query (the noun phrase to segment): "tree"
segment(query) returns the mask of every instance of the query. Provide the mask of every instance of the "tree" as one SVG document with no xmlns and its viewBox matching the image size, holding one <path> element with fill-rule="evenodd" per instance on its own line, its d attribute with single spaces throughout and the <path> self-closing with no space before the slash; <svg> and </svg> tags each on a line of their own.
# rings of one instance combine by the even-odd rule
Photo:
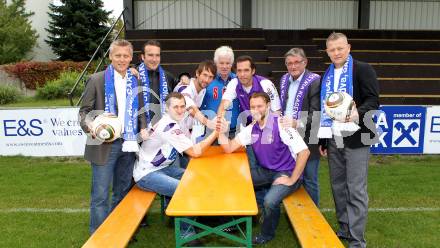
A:
<svg viewBox="0 0 440 248">
<path fill-rule="evenodd" d="M 32 28 L 31 23 L 27 18 L 34 14 L 33 12 L 27 12 L 25 9 L 25 0 L 13 0 L 11 4 L 6 5 L 4 1 L 0 1 L 0 64 L 3 64 L 15 62 L 22 60 L 26 55 L 35 46 L 38 36 L 36 30 Z"/>
<path fill-rule="evenodd" d="M 46 30 L 50 33 L 46 41 L 52 48 L 54 52 L 58 55 L 60 60 L 65 60 L 82 61 L 89 60 L 108 31 L 109 13 L 102 9 L 104 3 L 100 0 L 61 0 L 61 5 L 50 4 L 49 7 L 51 13 L 49 13 L 50 19 L 48 28 Z M 110 41 L 108 38 L 101 49 L 104 51 L 109 47 Z"/>
<path fill-rule="evenodd" d="M 27 18 L 33 15 L 35 13 L 33 12 L 27 12 L 25 8 L 25 0 L 13 0 L 9 7 L 13 10 L 14 13 L 21 16 L 25 18 Z"/>
</svg>

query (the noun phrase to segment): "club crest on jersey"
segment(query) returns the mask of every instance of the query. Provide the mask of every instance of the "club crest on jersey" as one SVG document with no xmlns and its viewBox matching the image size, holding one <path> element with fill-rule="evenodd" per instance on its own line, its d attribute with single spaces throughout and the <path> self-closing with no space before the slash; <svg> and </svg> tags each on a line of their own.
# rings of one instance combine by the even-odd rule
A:
<svg viewBox="0 0 440 248">
<path fill-rule="evenodd" d="M 175 129 L 170 132 L 173 134 L 179 135 L 183 134 L 183 131 L 181 129 Z"/>
<path fill-rule="evenodd" d="M 270 98 L 271 99 L 273 99 L 273 93 L 271 89 L 267 89 L 267 92 L 266 92 Z"/>
<path fill-rule="evenodd" d="M 267 144 L 272 144 L 274 140 L 274 139 L 272 134 L 269 134 L 265 136 L 265 140 Z"/>
<path fill-rule="evenodd" d="M 252 134 L 251 137 L 252 144 L 258 141 L 258 140 L 260 136 L 259 134 Z"/>
<path fill-rule="evenodd" d="M 292 132 L 290 131 L 292 130 L 286 129 L 285 128 L 286 133 L 287 133 L 290 140 L 294 140 L 294 137 Z"/>
</svg>

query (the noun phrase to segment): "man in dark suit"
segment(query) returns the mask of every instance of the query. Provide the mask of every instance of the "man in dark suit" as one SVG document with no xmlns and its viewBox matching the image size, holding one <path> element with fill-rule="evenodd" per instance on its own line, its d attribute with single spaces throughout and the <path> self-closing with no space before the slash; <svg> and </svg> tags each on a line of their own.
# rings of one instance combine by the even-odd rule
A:
<svg viewBox="0 0 440 248">
<path fill-rule="evenodd" d="M 140 76 L 140 80 L 144 86 L 150 90 L 150 94 L 148 100 L 149 105 L 145 105 L 146 109 L 145 110 L 149 124 L 153 125 L 160 120 L 165 110 L 165 96 L 172 91 L 176 85 L 176 79 L 172 74 L 162 68 L 161 64 L 161 46 L 159 42 L 155 40 L 148 40 L 143 46 L 143 53 L 141 54 L 142 62 L 139 66 L 138 69 Z"/>
<path fill-rule="evenodd" d="M 320 100 L 320 76 L 306 69 L 308 62 L 307 58 L 303 49 L 299 48 L 291 48 L 285 55 L 285 62 L 288 72 L 281 78 L 280 85 L 280 94 L 283 118 L 283 123 L 290 127 L 296 128 L 302 136 L 310 151 L 310 155 L 304 170 L 303 181 L 304 186 L 316 205 L 319 206 L 319 195 L 318 172 L 320 155 L 316 138 L 310 139 L 312 124 L 316 127 L 312 130 L 317 130 L 319 122 Z M 315 112 L 316 113 L 313 122 L 312 121 Z"/>
<path fill-rule="evenodd" d="M 136 139 L 137 131 L 142 129 L 145 134 L 146 123 L 145 116 L 135 114 L 133 118 L 129 113 L 130 109 L 127 107 L 138 105 L 138 111 L 142 106 L 142 97 L 138 96 L 137 100 L 132 101 L 131 92 L 137 92 L 138 82 L 128 69 L 130 63 L 132 59 L 133 48 L 130 42 L 123 40 L 116 40 L 110 46 L 110 51 L 109 56 L 111 63 L 106 70 L 91 75 L 86 84 L 84 95 L 79 112 L 81 127 L 88 135 L 85 151 L 85 159 L 91 162 L 92 172 L 90 222 L 90 233 L 92 234 L 100 225 L 105 219 L 114 207 L 120 202 L 130 189 L 131 185 L 135 155 L 133 150 L 123 148 L 123 144 L 129 139 L 126 137 L 127 131 L 126 127 L 131 127 L 133 122 L 136 122 L 139 128 L 133 128 L 134 131 L 132 136 L 136 138 L 130 141 L 138 148 Z M 123 131 L 124 137 L 119 138 L 112 142 L 108 143 L 104 143 L 98 140 L 91 125 L 95 117 L 104 112 L 115 113 L 123 126 Z M 111 206 L 110 203 L 109 194 L 110 186 L 112 186 L 112 193 Z M 138 104 L 130 105 L 134 101 L 138 101 Z"/>
<path fill-rule="evenodd" d="M 326 41 L 327 53 L 332 62 L 322 79 L 321 98 L 322 103 L 331 92 L 345 92 L 351 95 L 355 103 L 350 115 L 345 122 L 330 121 L 325 112 L 321 111 L 321 125 L 318 136 L 327 139 L 329 147 L 321 149 L 322 155 L 328 154 L 328 158 L 332 191 L 335 204 L 339 228 L 337 232 L 338 237 L 348 240 L 350 248 L 359 247 L 366 247 L 365 232 L 368 208 L 367 180 L 370 145 L 377 141 L 377 137 L 375 127 L 372 123 L 371 113 L 379 108 L 379 87 L 375 71 L 369 64 L 355 60 L 350 56 L 350 45 L 345 35 L 341 33 L 332 33 Z"/>
</svg>

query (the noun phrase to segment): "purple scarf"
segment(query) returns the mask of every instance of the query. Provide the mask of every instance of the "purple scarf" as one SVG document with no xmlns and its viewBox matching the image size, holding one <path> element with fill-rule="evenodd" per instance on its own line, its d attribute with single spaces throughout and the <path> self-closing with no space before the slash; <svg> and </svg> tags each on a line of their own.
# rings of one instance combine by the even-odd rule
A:
<svg viewBox="0 0 440 248">
<path fill-rule="evenodd" d="M 315 80 L 321 77 L 317 74 L 306 71 L 303 76 L 299 84 L 294 100 L 293 114 L 292 118 L 299 120 L 302 109 L 303 100 L 307 93 L 310 85 Z M 290 86 L 289 81 L 290 77 L 291 77 L 289 73 L 287 73 L 281 78 L 280 85 L 280 92 L 281 104 L 283 112 L 286 110 L 286 106 L 287 102 L 289 86 Z"/>
</svg>

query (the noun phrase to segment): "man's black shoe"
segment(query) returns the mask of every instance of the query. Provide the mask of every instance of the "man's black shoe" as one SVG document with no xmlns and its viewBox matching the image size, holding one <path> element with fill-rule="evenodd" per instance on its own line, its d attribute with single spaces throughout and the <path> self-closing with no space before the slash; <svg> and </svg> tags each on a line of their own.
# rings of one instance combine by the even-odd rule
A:
<svg viewBox="0 0 440 248">
<path fill-rule="evenodd" d="M 349 235 L 346 234 L 340 231 L 336 232 L 336 236 L 341 240 L 344 240 L 349 241 L 350 239 Z"/>
<path fill-rule="evenodd" d="M 268 240 L 264 238 L 260 235 L 255 236 L 252 240 L 252 244 L 255 245 L 259 245 L 264 244 L 270 241 L 271 240 Z"/>
</svg>

